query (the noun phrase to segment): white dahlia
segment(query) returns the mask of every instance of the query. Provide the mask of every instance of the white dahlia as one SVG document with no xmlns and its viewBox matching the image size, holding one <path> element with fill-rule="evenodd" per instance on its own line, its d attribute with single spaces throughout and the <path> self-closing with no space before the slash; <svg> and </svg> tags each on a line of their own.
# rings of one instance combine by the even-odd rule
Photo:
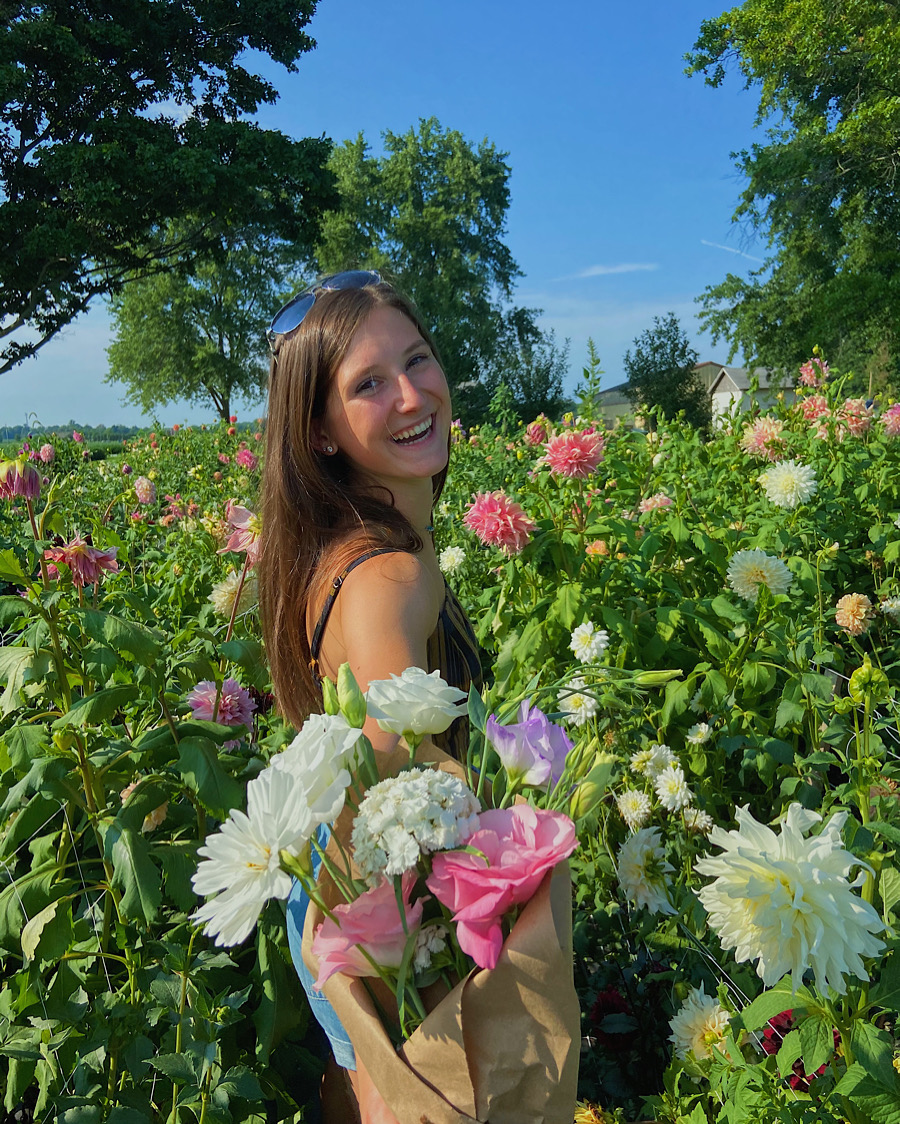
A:
<svg viewBox="0 0 900 1124">
<path fill-rule="evenodd" d="M 633 833 L 643 826 L 651 816 L 651 805 L 649 796 L 643 791 L 635 789 L 628 789 L 616 798 L 617 807 L 624 821 Z"/>
<path fill-rule="evenodd" d="M 694 988 L 670 1023 L 671 1032 L 670 1038 L 677 1056 L 685 1060 L 689 1054 L 698 1059 L 711 1058 L 713 1046 L 721 1048 L 729 1026 L 730 1016 L 714 996 L 706 996 L 704 984 L 698 990 Z"/>
<path fill-rule="evenodd" d="M 684 773 L 680 766 L 673 764 L 668 766 L 659 773 L 653 781 L 655 790 L 660 802 L 667 811 L 674 812 L 679 811 L 692 802 L 693 796 L 685 781 Z"/>
<path fill-rule="evenodd" d="M 686 807 L 683 811 L 683 819 L 687 830 L 699 834 L 708 834 L 714 826 L 714 822 L 711 816 L 706 812 L 694 807 Z"/>
<path fill-rule="evenodd" d="M 700 745 L 708 741 L 712 734 L 712 728 L 707 722 L 701 722 L 693 725 L 687 732 L 685 739 L 687 743 L 694 745 Z"/>
<path fill-rule="evenodd" d="M 223 580 L 213 586 L 212 591 L 208 598 L 218 615 L 226 619 L 230 619 L 233 611 L 235 602 L 240 587 L 240 599 L 237 613 L 242 614 L 255 607 L 258 602 L 258 583 L 255 571 L 251 570 L 247 573 L 242 587 L 240 573 L 232 569 Z"/>
<path fill-rule="evenodd" d="M 762 483 L 768 499 L 777 506 L 787 509 L 792 509 L 812 498 L 816 494 L 818 486 L 814 469 L 791 459 L 776 464 L 757 478 Z"/>
<path fill-rule="evenodd" d="M 659 828 L 642 828 L 629 837 L 620 847 L 617 858 L 617 880 L 624 896 L 638 908 L 647 908 L 650 913 L 673 914 L 677 912 L 669 901 L 665 876 L 675 870 L 665 859 L 665 851 L 660 842 Z"/>
<path fill-rule="evenodd" d="M 861 957 L 878 955 L 885 946 L 873 934 L 885 928 L 875 909 L 852 891 L 863 883 L 865 875 L 861 871 L 852 883 L 847 880 L 851 870 L 866 865 L 843 847 L 840 833 L 848 813 L 834 814 L 818 836 L 806 838 L 805 833 L 822 817 L 796 803 L 789 806 L 779 835 L 755 820 L 746 807 L 735 810 L 739 829 L 730 831 L 714 827 L 709 838 L 723 853 L 696 862 L 695 871 L 715 879 L 698 894 L 725 949 L 734 949 L 738 962 L 757 960 L 757 973 L 769 987 L 791 971 L 795 988 L 810 967 L 820 991 L 831 987 L 841 994 L 846 993 L 845 973 L 867 981 L 868 976 Z"/>
<path fill-rule="evenodd" d="M 780 560 L 768 555 L 761 549 L 737 551 L 732 557 L 728 566 L 727 575 L 730 586 L 740 597 L 748 601 L 756 601 L 760 586 L 764 585 L 774 594 L 786 593 L 792 582 L 792 576 L 786 565 Z"/>
<path fill-rule="evenodd" d="M 596 630 L 594 625 L 590 620 L 576 627 L 571 636 L 569 647 L 581 663 L 587 664 L 597 660 L 609 645 L 609 636 L 606 630 Z"/>
<path fill-rule="evenodd" d="M 459 570 L 465 562 L 465 552 L 461 547 L 455 546 L 451 546 L 444 549 L 439 556 L 438 560 L 440 568 L 445 574 L 451 574 Z"/>
<path fill-rule="evenodd" d="M 880 608 L 883 613 L 892 617 L 896 620 L 900 621 L 900 597 L 886 597 L 881 601 Z"/>
<path fill-rule="evenodd" d="M 582 677 L 577 677 L 572 679 L 559 696 L 559 707 L 561 712 L 576 725 L 583 725 L 597 715 L 600 706 L 592 695 L 586 693 L 586 680 Z"/>
</svg>

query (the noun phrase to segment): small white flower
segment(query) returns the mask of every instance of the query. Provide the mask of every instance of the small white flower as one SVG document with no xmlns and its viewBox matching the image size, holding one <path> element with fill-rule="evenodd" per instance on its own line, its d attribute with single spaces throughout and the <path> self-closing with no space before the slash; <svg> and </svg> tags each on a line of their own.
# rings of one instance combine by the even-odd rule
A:
<svg viewBox="0 0 900 1124">
<path fill-rule="evenodd" d="M 416 935 L 415 948 L 413 956 L 413 967 L 415 972 L 423 972 L 430 967 L 434 955 L 443 951 L 446 947 L 447 928 L 437 923 L 420 928 Z"/>
<path fill-rule="evenodd" d="M 616 799 L 618 809 L 625 823 L 633 833 L 644 825 L 650 817 L 651 811 L 651 805 L 649 797 L 645 792 L 635 789 L 629 789 L 619 795 Z"/>
<path fill-rule="evenodd" d="M 677 762 L 676 756 L 666 744 L 654 744 L 649 747 L 649 755 L 644 770 L 644 774 L 653 784 L 664 770 Z"/>
<path fill-rule="evenodd" d="M 792 509 L 812 498 L 816 493 L 818 487 L 814 469 L 792 459 L 779 462 L 758 477 L 758 481 L 762 483 L 768 499 L 781 508 Z"/>
<path fill-rule="evenodd" d="M 609 636 L 606 630 L 596 630 L 594 625 L 590 620 L 575 628 L 571 636 L 569 647 L 581 663 L 585 664 L 595 662 L 609 645 Z"/>
<path fill-rule="evenodd" d="M 694 989 L 670 1022 L 671 1033 L 670 1038 L 677 1056 L 685 1060 L 689 1054 L 698 1060 L 712 1057 L 713 1046 L 721 1048 L 729 1026 L 730 1016 L 714 996 L 706 996 L 704 984 L 698 989 Z"/>
<path fill-rule="evenodd" d="M 708 834 L 714 825 L 712 817 L 707 813 L 694 807 L 690 807 L 683 808 L 683 815 L 685 826 L 687 830 L 699 834 Z"/>
<path fill-rule="evenodd" d="M 451 513 L 452 509 L 450 504 L 446 500 L 439 505 L 439 512 L 442 517 L 448 517 Z"/>
<path fill-rule="evenodd" d="M 617 879 L 624 896 L 639 908 L 647 908 L 650 913 L 673 914 L 677 912 L 668 899 L 665 876 L 674 869 L 664 858 L 665 852 L 659 841 L 659 830 L 655 828 L 642 828 L 627 839 L 620 847 L 617 858 Z"/>
<path fill-rule="evenodd" d="M 241 588 L 241 574 L 232 569 L 223 580 L 214 585 L 208 598 L 218 615 L 230 621 L 239 586 L 241 589 L 238 613 L 242 614 L 248 611 L 258 603 L 258 583 L 256 573 L 252 570 L 248 572 Z"/>
<path fill-rule="evenodd" d="M 404 736 L 420 736 L 443 733 L 457 717 L 466 712 L 466 693 L 444 682 L 437 670 L 429 674 L 417 667 L 409 667 L 400 675 L 392 674 L 389 680 L 378 680 L 370 682 L 367 694 L 367 714 L 375 719 L 382 730 Z"/>
<path fill-rule="evenodd" d="M 689 703 L 689 708 L 695 713 L 699 714 L 704 713 L 704 708 L 701 703 L 701 690 L 699 687 L 692 697 Z"/>
<path fill-rule="evenodd" d="M 737 595 L 748 601 L 756 601 L 759 593 L 759 587 L 764 584 L 774 595 L 786 593 L 792 583 L 793 577 L 785 564 L 780 560 L 768 555 L 764 551 L 756 549 L 737 551 L 730 560 L 727 571 L 728 582 Z"/>
<path fill-rule="evenodd" d="M 644 775 L 646 770 L 647 765 L 652 755 L 652 751 L 649 747 L 631 754 L 630 763 L 630 769 L 635 773 L 639 775 Z"/>
<path fill-rule="evenodd" d="M 885 944 L 873 935 L 885 928 L 876 910 L 853 891 L 866 877 L 862 871 L 852 883 L 847 880 L 851 870 L 866 865 L 842 846 L 841 833 L 848 812 L 835 813 L 818 836 L 805 838 L 805 833 L 822 817 L 796 803 L 789 806 L 779 835 L 755 820 L 746 807 L 735 810 L 739 829 L 730 831 L 714 827 L 709 838 L 723 853 L 694 863 L 696 872 L 715 878 L 698 895 L 725 950 L 734 949 L 737 962 L 757 960 L 757 974 L 769 987 L 791 971 L 795 989 L 811 967 L 819 990 L 826 993 L 829 986 L 842 995 L 846 993 L 845 973 L 866 981 L 869 977 L 862 958 L 882 953 Z"/>
<path fill-rule="evenodd" d="M 576 677 L 571 680 L 559 697 L 559 710 L 569 718 L 575 725 L 583 725 L 597 715 L 600 706 L 592 695 L 585 693 L 586 683 L 584 677 Z"/>
<path fill-rule="evenodd" d="M 707 722 L 701 722 L 692 726 L 687 733 L 685 739 L 689 744 L 700 745 L 708 741 L 712 733 L 712 728 Z"/>
<path fill-rule="evenodd" d="M 439 556 L 438 560 L 440 568 L 444 573 L 449 574 L 456 572 L 465 562 L 465 551 L 461 548 L 457 546 L 451 546 L 444 549 Z"/>
<path fill-rule="evenodd" d="M 683 770 L 678 765 L 668 765 L 654 780 L 654 787 L 661 803 L 666 810 L 673 812 L 678 811 L 692 802 L 693 796 L 685 782 Z"/>
<path fill-rule="evenodd" d="M 900 597 L 888 597 L 881 601 L 880 608 L 883 613 L 890 616 L 899 621 L 900 621 Z"/>
</svg>

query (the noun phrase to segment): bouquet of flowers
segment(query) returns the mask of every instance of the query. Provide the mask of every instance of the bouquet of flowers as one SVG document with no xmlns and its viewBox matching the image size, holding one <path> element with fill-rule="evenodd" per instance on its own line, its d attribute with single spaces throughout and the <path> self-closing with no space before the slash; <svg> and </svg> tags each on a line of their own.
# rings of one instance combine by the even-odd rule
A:
<svg viewBox="0 0 900 1124">
<path fill-rule="evenodd" d="M 614 761 L 591 743 L 573 745 L 566 733 L 526 698 L 515 716 L 506 708 L 489 717 L 476 691 L 466 697 L 435 674 L 412 668 L 361 693 L 346 665 L 324 691 L 325 713 L 310 717 L 292 742 L 247 787 L 247 812 L 237 810 L 206 840 L 193 884 L 198 893 L 212 896 L 194 915 L 218 944 L 232 945 L 248 938 L 267 899 L 287 897 L 294 877 L 302 882 L 311 900 L 303 938 L 303 957 L 338 1014 L 381 1094 L 402 1122 L 545 1122 L 570 1119 L 575 1100 L 580 1029 L 572 972 L 570 885 L 566 860 L 576 847 L 576 821 L 591 812 L 605 792 Z M 456 763 L 427 740 L 468 710 L 471 733 L 468 761 Z M 401 738 L 395 753 L 376 755 L 362 730 L 367 714 Z M 321 861 L 320 877 L 313 877 L 314 851 Z"/>
</svg>

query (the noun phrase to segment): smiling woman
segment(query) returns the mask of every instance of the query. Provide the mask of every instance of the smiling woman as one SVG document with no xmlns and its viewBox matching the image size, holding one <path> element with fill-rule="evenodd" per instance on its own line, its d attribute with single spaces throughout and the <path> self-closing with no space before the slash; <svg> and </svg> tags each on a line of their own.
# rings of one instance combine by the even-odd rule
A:
<svg viewBox="0 0 900 1124">
<path fill-rule="evenodd" d="M 322 709 L 321 676 L 335 677 L 341 665 L 347 662 L 362 688 L 412 667 L 438 671 L 447 682 L 465 692 L 482 681 L 479 652 L 472 628 L 452 593 L 445 588 L 432 541 L 432 509 L 446 480 L 452 411 L 447 383 L 433 341 L 412 306 L 376 273 L 353 271 L 330 277 L 288 303 L 275 317 L 269 335 L 272 351 L 259 570 L 260 602 L 267 653 L 278 706 L 298 728 L 311 711 Z M 288 932 L 297 969 L 309 993 L 313 1010 L 328 1034 L 336 1060 L 349 1071 L 357 1068 L 353 1047 L 329 1003 L 311 991 L 312 980 L 299 953 L 307 900 L 298 884 L 288 903 Z M 353 1078 L 364 1122 L 389 1124 L 394 1118 L 362 1071 Z M 464 717 L 434 739 L 448 753 L 460 758 L 469 742 Z M 364 728 L 376 751 L 391 752 L 399 739 L 369 720 Z M 346 1105 L 331 1104 L 327 1082 L 322 1094 L 326 1120 L 348 1120 Z"/>
</svg>

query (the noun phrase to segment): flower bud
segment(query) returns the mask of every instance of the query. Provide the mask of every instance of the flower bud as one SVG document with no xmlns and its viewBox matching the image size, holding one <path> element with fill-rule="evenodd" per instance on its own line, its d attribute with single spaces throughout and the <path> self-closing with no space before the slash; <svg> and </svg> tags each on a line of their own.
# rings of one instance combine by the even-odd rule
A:
<svg viewBox="0 0 900 1124">
<path fill-rule="evenodd" d="M 576 823 L 591 813 L 600 803 L 606 794 L 617 759 L 614 755 L 603 752 L 597 754 L 592 767 L 586 777 L 576 787 L 570 799 L 569 810 L 570 816 Z"/>
<path fill-rule="evenodd" d="M 340 706 L 336 689 L 334 683 L 327 676 L 322 679 L 322 689 L 324 713 L 334 716 L 340 711 Z"/>
<path fill-rule="evenodd" d="M 361 729 L 365 723 L 366 715 L 366 701 L 350 668 L 350 664 L 345 662 L 339 667 L 337 679 L 337 695 L 341 712 L 351 726 Z"/>
<path fill-rule="evenodd" d="M 659 687 L 664 685 L 673 679 L 680 677 L 683 672 L 679 669 L 671 670 L 657 670 L 641 672 L 635 675 L 633 680 L 636 686 L 643 687 Z"/>
<path fill-rule="evenodd" d="M 851 674 L 849 682 L 849 694 L 855 703 L 861 703 L 868 700 L 875 704 L 887 701 L 890 696 L 890 686 L 886 674 L 880 669 L 873 667 L 869 655 L 865 654 L 862 667 L 858 668 Z"/>
</svg>

